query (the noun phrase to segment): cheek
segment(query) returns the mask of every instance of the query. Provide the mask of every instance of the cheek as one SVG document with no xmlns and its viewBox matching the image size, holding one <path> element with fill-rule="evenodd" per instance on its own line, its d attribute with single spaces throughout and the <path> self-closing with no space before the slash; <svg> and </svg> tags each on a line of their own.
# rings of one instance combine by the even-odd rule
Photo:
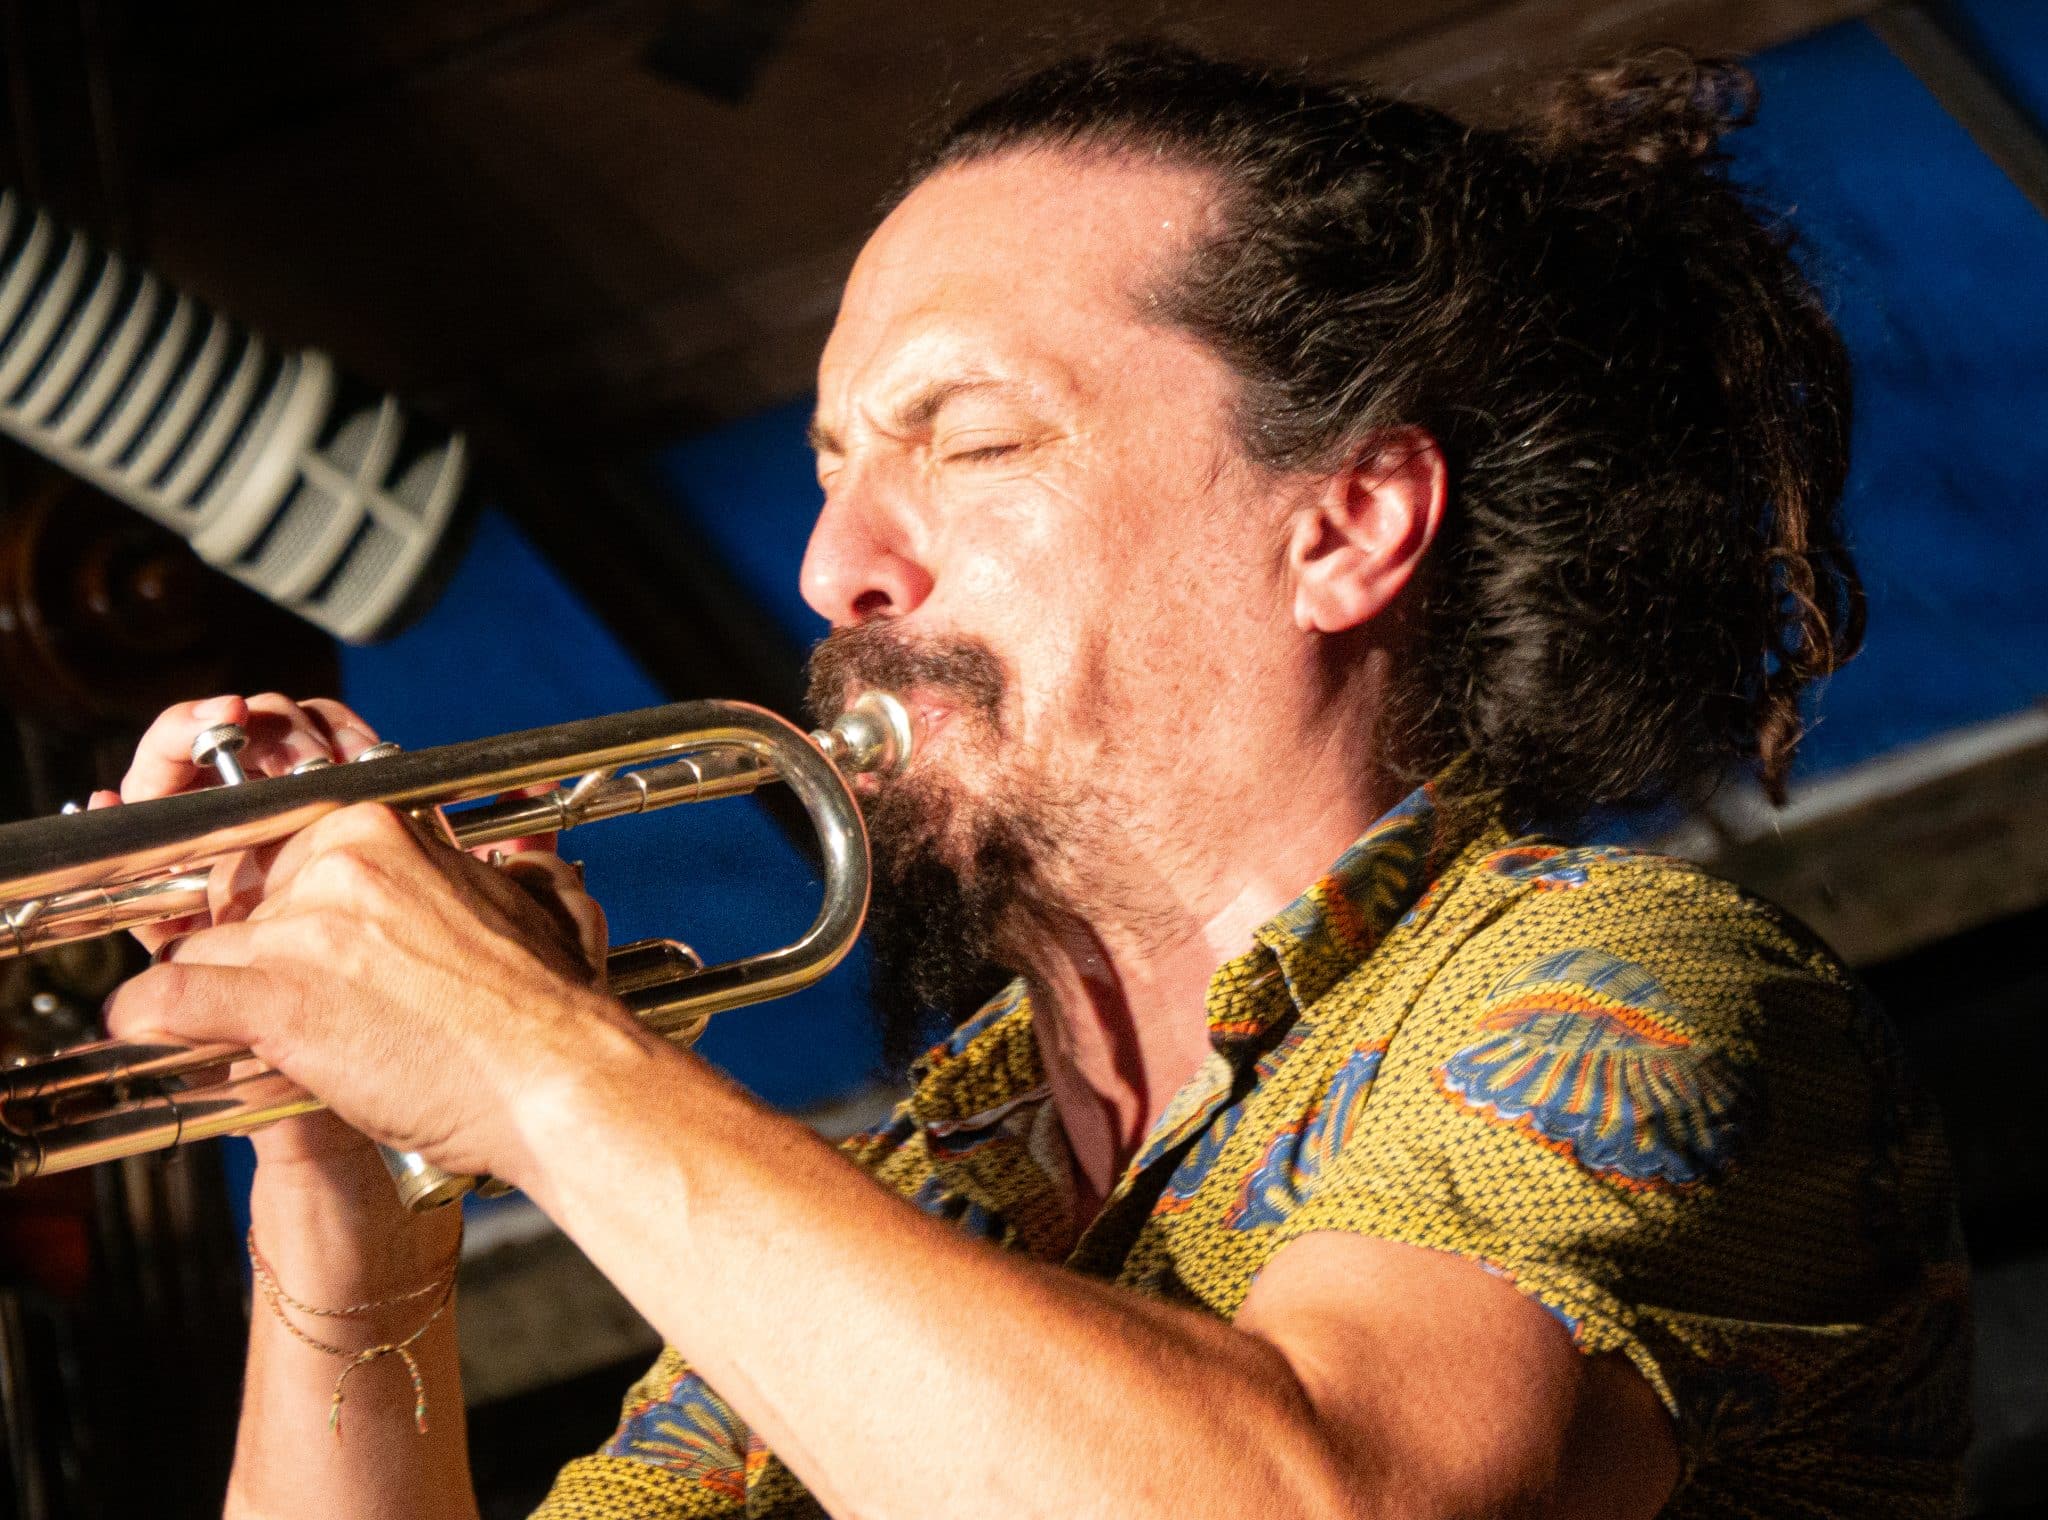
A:
<svg viewBox="0 0 2048 1520">
<path fill-rule="evenodd" d="M 1076 481 L 1036 481 L 982 494 L 978 500 L 959 502 L 955 520 L 961 525 L 949 541 L 944 582 L 946 606 L 938 620 L 972 631 L 990 641 L 1026 689 L 1062 681 L 1080 637 L 1116 607 L 1113 589 L 1127 560 L 1099 507 L 1092 509 Z"/>
<path fill-rule="evenodd" d="M 1071 555 L 1071 546 L 1061 541 L 1062 530 L 1071 530 L 1073 512 L 1063 492 L 1036 481 L 997 481 L 948 491 L 943 507 L 945 526 L 936 557 L 944 568 L 940 584 L 963 618 L 979 623 L 990 609 L 1022 597 L 1043 598 L 1057 583 L 1056 566 Z"/>
<path fill-rule="evenodd" d="M 1023 567 L 1015 556 L 977 555 L 958 562 L 950 579 L 960 607 L 985 613 L 986 609 L 1011 606 L 1024 600 L 1030 594 L 1021 572 Z M 978 627 L 984 619 L 978 618 L 974 621 Z"/>
<path fill-rule="evenodd" d="M 1112 636 L 1101 654 L 1105 697 L 1125 723 L 1166 732 L 1202 721 L 1219 703 L 1235 703 L 1247 689 L 1258 690 L 1275 659 L 1276 633 L 1270 592 L 1252 568 L 1198 551 L 1197 545 L 1186 544 L 1131 567 L 1115 592 L 1121 612 L 1108 625 Z"/>
</svg>

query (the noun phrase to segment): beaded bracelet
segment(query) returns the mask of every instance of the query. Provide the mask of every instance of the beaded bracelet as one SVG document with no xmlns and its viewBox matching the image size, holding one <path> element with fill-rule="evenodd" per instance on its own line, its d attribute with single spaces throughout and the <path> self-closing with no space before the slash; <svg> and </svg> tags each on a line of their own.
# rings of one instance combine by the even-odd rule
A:
<svg viewBox="0 0 2048 1520">
<path fill-rule="evenodd" d="M 335 1383 L 327 1424 L 338 1440 L 341 1432 L 340 1419 L 347 1380 L 354 1371 L 383 1357 L 395 1355 L 405 1364 L 415 1395 L 414 1416 L 416 1431 L 422 1436 L 428 1432 L 427 1405 L 422 1373 L 410 1348 L 424 1336 L 452 1303 L 459 1252 L 425 1285 L 390 1297 L 337 1308 L 317 1307 L 304 1303 L 285 1292 L 257 1247 L 253 1226 L 246 1239 L 254 1278 L 273 1315 L 292 1337 L 316 1351 L 348 1361 Z M 439 1293 L 426 1319 L 409 1335 L 398 1341 L 383 1343 L 356 1352 L 318 1340 L 295 1325 L 285 1312 L 286 1307 L 305 1315 L 323 1318 L 357 1318 L 372 1312 L 420 1300 Z"/>
</svg>

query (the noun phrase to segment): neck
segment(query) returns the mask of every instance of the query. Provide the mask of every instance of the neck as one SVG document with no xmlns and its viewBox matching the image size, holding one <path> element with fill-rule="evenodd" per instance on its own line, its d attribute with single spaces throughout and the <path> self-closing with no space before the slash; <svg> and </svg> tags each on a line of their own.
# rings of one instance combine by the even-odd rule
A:
<svg viewBox="0 0 2048 1520">
<path fill-rule="evenodd" d="M 1285 770 L 1286 788 L 1270 792 L 1258 807 L 1203 805 L 1178 838 L 1180 848 L 1138 861 L 1102 860 L 1100 870 L 1146 884 L 1142 916 L 1110 909 L 1033 924 L 1026 963 L 1042 1057 L 1073 1155 L 1081 1219 L 1091 1218 L 1176 1092 L 1192 1077 L 1210 1051 L 1205 1008 L 1206 986 L 1219 965 L 1250 947 L 1254 931 L 1302 892 L 1396 800 L 1393 783 L 1361 784 L 1361 769 L 1345 762 L 1346 745 L 1330 744 L 1319 767 L 1311 750 L 1298 750 Z M 1131 893 L 1104 889 L 1072 901 L 1129 902 Z M 1133 827 L 1119 832 L 1125 844 L 1155 832 Z M 1321 799 L 1319 806 L 1287 806 L 1285 798 Z"/>
</svg>

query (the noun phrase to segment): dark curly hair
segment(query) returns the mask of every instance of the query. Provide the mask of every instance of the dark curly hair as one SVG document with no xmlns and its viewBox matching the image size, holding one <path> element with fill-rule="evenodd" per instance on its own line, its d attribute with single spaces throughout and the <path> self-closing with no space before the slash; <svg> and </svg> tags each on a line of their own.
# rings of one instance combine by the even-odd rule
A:
<svg viewBox="0 0 2048 1520">
<path fill-rule="evenodd" d="M 1752 117 L 1757 91 L 1742 69 L 1667 53 L 1572 77 L 1533 124 L 1488 130 L 1350 84 L 1215 59 L 1163 43 L 1127 43 L 1050 66 L 968 112 L 934 141 L 898 192 L 945 167 L 1031 146 L 1138 154 L 1211 172 L 1223 187 L 1223 224 L 1178 273 L 1161 309 L 1220 353 L 1239 376 L 1242 443 L 1252 458 L 1279 469 L 1333 465 L 1387 427 L 1418 426 L 1436 438 L 1450 469 L 1450 510 L 1418 587 L 1418 632 L 1389 713 L 1400 764 L 1420 773 L 1469 752 L 1481 780 L 1525 814 L 1571 817 L 1594 807 L 1702 794 L 1733 767 L 1754 764 L 1779 800 L 1801 730 L 1799 695 L 1860 645 L 1864 600 L 1838 517 L 1851 421 L 1848 357 L 1817 293 L 1791 257 L 1790 240 L 1727 177 L 1720 135 Z"/>
</svg>

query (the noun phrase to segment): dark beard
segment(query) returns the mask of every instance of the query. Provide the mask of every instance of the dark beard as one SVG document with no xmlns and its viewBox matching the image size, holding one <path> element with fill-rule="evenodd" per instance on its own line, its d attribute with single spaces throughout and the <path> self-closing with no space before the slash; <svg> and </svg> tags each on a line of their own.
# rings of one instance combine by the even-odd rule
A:
<svg viewBox="0 0 2048 1520">
<path fill-rule="evenodd" d="M 1032 834 L 1021 806 L 1013 817 L 961 822 L 959 799 L 940 777 L 925 776 L 908 783 L 886 784 L 863 803 L 874 863 L 875 891 L 865 931 L 871 958 L 870 1001 L 887 1069 L 899 1073 L 929 1042 L 956 1028 L 1015 974 L 998 940 L 1015 907 L 1029 896 L 1033 870 Z M 947 695 L 966 715 L 979 717 L 1000 740 L 1005 679 L 1001 663 L 986 646 L 966 640 L 913 642 L 882 622 L 834 631 L 811 655 L 807 704 L 815 722 L 827 723 L 841 711 L 849 688 L 920 689 Z M 947 859 L 949 843 L 954 858 L 966 857 L 964 871 Z"/>
<path fill-rule="evenodd" d="M 949 1034 L 999 991 L 1016 974 L 1002 950 L 999 936 L 1032 876 L 1028 851 L 1000 824 L 985 827 L 975 838 L 972 862 L 966 871 L 955 870 L 937 844 L 952 813 L 950 800 L 893 789 L 871 800 L 865 810 L 873 849 L 876 883 L 866 928 L 870 956 L 869 997 L 887 1071 L 897 1073 L 934 1040 Z"/>
</svg>

